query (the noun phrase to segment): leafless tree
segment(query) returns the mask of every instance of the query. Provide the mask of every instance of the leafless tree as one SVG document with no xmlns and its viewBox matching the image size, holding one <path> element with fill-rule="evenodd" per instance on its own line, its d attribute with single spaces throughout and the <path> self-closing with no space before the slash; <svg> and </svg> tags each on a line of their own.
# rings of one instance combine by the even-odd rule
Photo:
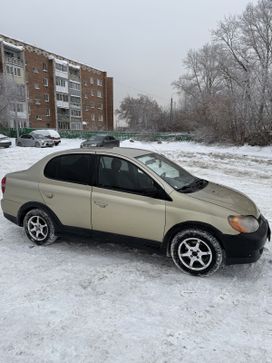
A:
<svg viewBox="0 0 272 363">
<path fill-rule="evenodd" d="M 272 126 L 272 24 L 272 0 L 261 0 L 255 5 L 249 4 L 241 16 L 225 18 L 213 33 L 213 41 L 199 50 L 189 51 L 184 63 L 188 71 L 173 84 L 182 93 L 187 101 L 186 105 L 192 115 L 197 118 L 199 127 L 204 126 L 213 132 L 216 137 L 220 139 L 229 138 L 236 142 L 241 143 L 247 142 L 263 144 L 271 142 Z"/>
</svg>

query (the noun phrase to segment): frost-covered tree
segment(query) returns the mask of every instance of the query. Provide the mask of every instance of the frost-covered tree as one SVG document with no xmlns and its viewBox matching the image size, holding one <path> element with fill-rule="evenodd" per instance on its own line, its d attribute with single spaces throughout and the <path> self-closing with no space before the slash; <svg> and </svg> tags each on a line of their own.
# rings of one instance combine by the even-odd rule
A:
<svg viewBox="0 0 272 363">
<path fill-rule="evenodd" d="M 11 119 L 11 115 L 10 111 L 13 104 L 17 102 L 19 99 L 18 92 L 18 88 L 14 80 L 7 78 L 4 77 L 3 74 L 0 74 L 0 127 L 9 127 Z"/>
<path fill-rule="evenodd" d="M 129 126 L 133 130 L 139 130 L 143 131 L 154 130 L 158 129 L 161 119 L 162 114 L 162 110 L 156 101 L 149 97 L 145 95 L 138 95 L 138 97 L 136 98 L 128 96 L 123 99 L 118 110 L 117 108 L 116 112 L 119 119 L 125 120 Z"/>
<path fill-rule="evenodd" d="M 225 18 L 213 33 L 213 41 L 199 50 L 190 50 L 184 62 L 186 72 L 173 85 L 182 93 L 186 103 L 187 110 L 198 122 L 199 127 L 203 127 L 212 132 L 217 139 L 231 139 L 236 142 L 241 143 L 247 142 L 259 144 L 266 144 L 271 142 L 272 130 L 272 0 L 261 0 L 255 5 L 249 4 L 240 16 Z"/>
</svg>

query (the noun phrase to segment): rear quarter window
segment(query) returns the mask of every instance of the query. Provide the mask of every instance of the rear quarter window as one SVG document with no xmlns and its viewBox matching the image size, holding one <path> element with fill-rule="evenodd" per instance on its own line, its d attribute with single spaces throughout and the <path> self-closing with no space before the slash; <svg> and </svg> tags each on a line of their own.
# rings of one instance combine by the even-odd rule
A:
<svg viewBox="0 0 272 363">
<path fill-rule="evenodd" d="M 87 185 L 90 183 L 90 169 L 91 155 L 74 154 L 72 155 L 64 155 L 58 156 L 50 160 L 45 167 L 44 172 L 44 176 L 51 179 Z"/>
</svg>

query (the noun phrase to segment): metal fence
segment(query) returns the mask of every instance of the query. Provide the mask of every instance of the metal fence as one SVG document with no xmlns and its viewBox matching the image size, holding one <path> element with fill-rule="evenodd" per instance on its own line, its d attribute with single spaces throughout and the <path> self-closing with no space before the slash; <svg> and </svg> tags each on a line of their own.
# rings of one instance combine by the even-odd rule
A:
<svg viewBox="0 0 272 363">
<path fill-rule="evenodd" d="M 120 140 L 124 140 L 131 139 L 145 141 L 189 141 L 193 140 L 193 135 L 189 133 L 150 132 L 146 132 L 138 133 L 140 132 L 110 131 L 97 131 L 75 130 L 57 130 L 62 138 L 67 138 L 72 139 L 76 138 L 85 139 L 89 138 L 92 136 L 104 134 L 110 135 L 115 137 Z M 9 129 L 0 129 L 0 133 L 4 134 L 10 137 L 16 137 L 16 129 L 11 128 Z M 29 133 L 35 130 L 34 128 L 21 128 L 19 131 L 20 135 L 25 133 Z"/>
</svg>

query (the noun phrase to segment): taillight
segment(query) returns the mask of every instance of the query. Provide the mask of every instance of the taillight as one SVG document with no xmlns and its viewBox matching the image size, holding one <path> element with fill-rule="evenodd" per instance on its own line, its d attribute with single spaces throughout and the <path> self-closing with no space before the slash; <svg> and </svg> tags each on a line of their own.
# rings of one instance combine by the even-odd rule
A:
<svg viewBox="0 0 272 363">
<path fill-rule="evenodd" d="M 6 185 L 6 177 L 3 177 L 1 183 L 1 187 L 3 195 L 5 193 Z"/>
</svg>

